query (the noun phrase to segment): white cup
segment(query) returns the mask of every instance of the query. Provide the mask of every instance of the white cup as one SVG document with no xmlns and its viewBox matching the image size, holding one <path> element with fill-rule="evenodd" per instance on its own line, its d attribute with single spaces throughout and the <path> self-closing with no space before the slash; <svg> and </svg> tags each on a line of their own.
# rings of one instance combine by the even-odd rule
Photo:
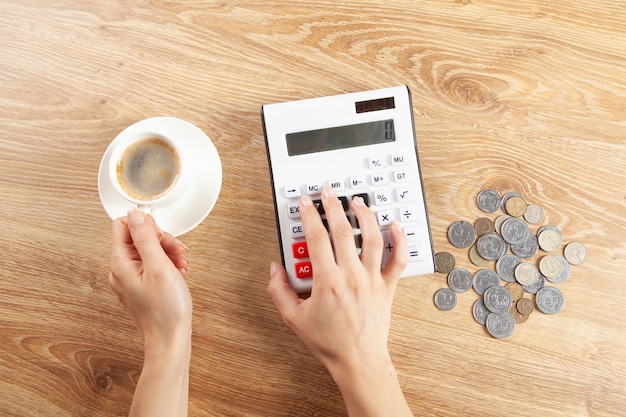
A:
<svg viewBox="0 0 626 417">
<path fill-rule="evenodd" d="M 138 208 L 148 213 L 153 209 L 169 206 L 180 200 L 188 189 L 189 181 L 189 169 L 188 156 L 185 148 L 180 145 L 181 138 L 167 137 L 159 133 L 147 131 L 130 133 L 126 135 L 122 134 L 116 138 L 109 162 L 108 173 L 111 183 L 118 194 Z M 130 176 L 124 174 L 129 166 L 133 166 L 134 174 Z M 178 170 L 170 168 L 178 164 Z M 152 192 L 155 187 L 158 191 Z"/>
</svg>

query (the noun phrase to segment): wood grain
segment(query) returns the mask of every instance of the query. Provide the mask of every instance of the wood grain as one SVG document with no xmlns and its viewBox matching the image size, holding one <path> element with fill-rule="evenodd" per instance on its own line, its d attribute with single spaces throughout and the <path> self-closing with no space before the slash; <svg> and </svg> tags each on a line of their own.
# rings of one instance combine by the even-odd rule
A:
<svg viewBox="0 0 626 417">
<path fill-rule="evenodd" d="M 565 309 L 554 317 L 535 313 L 506 340 L 493 340 L 470 316 L 475 293 L 460 294 L 457 309 L 444 313 L 435 309 L 431 296 L 446 283 L 442 274 L 402 280 L 396 295 L 389 343 L 408 401 L 416 415 L 545 416 L 626 416 L 625 236 L 626 232 L 626 1 L 506 1 L 498 0 L 298 2 L 118 0 L 112 2 L 0 0 L 0 416 L 109 416 L 126 414 L 142 364 L 141 339 L 107 284 L 111 225 L 97 197 L 97 170 L 108 143 L 130 123 L 152 116 L 176 116 L 196 124 L 212 138 L 222 158 L 224 179 L 221 197 L 208 219 L 184 236 L 193 264 L 188 280 L 195 303 L 190 416 L 345 416 L 340 394 L 326 372 L 286 327 L 265 293 L 269 262 L 280 258 L 259 109 L 261 104 L 404 84 L 412 89 L 418 142 L 435 248 L 452 252 L 460 265 L 473 270 L 465 251 L 453 249 L 445 237 L 448 225 L 460 219 L 472 221 L 481 216 L 474 201 L 481 188 L 519 192 L 546 211 L 545 222 L 560 227 L 566 241 L 580 241 L 588 247 L 591 258 L 559 286 L 566 298 Z"/>
</svg>

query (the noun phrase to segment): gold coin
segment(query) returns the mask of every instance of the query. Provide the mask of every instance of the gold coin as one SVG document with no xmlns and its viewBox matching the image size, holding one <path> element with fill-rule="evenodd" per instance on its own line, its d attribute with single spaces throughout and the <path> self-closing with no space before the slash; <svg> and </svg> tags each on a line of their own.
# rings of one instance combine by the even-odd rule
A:
<svg viewBox="0 0 626 417">
<path fill-rule="evenodd" d="M 536 282 L 539 278 L 539 272 L 536 267 L 532 264 L 528 262 L 522 262 L 516 266 L 514 271 L 514 275 L 518 283 L 522 285 L 530 285 Z"/>
<path fill-rule="evenodd" d="M 507 200 L 505 206 L 506 212 L 510 215 L 514 217 L 522 217 L 525 213 L 527 208 L 527 204 L 523 198 L 517 196 L 513 196 Z"/>
<path fill-rule="evenodd" d="M 516 282 L 510 282 L 506 284 L 505 283 L 505 288 L 511 293 L 513 302 L 515 302 L 523 297 L 524 293 L 524 289 L 522 285 Z"/>
<path fill-rule="evenodd" d="M 562 242 L 562 237 L 560 233 L 551 229 L 547 229 L 540 232 L 538 236 L 538 243 L 542 250 L 546 252 L 553 252 L 557 250 L 560 246 Z"/>
<path fill-rule="evenodd" d="M 578 242 L 572 242 L 567 244 L 564 251 L 564 255 L 567 261 L 572 265 L 580 265 L 584 263 L 587 259 L 588 255 L 588 251 L 586 247 L 582 244 Z"/>
<path fill-rule="evenodd" d="M 517 324 L 521 324 L 527 321 L 530 315 L 524 315 L 519 312 L 516 306 L 516 303 L 515 303 L 510 307 L 509 312 L 513 317 L 515 323 Z"/>
<path fill-rule="evenodd" d="M 494 224 L 492 220 L 488 218 L 479 218 L 475 221 L 474 226 L 476 232 L 478 236 L 488 233 L 493 233 L 495 230 Z"/>
<path fill-rule="evenodd" d="M 516 306 L 518 312 L 523 315 L 530 315 L 534 310 L 534 305 L 533 301 L 527 298 L 522 298 L 517 301 Z"/>
<path fill-rule="evenodd" d="M 475 265 L 480 267 L 484 267 L 489 265 L 489 261 L 484 259 L 479 255 L 475 245 L 470 249 L 469 255 L 471 262 Z"/>
<path fill-rule="evenodd" d="M 455 265 L 455 259 L 451 253 L 445 252 L 440 252 L 435 255 L 435 264 L 437 272 L 444 273 L 448 273 L 454 269 Z"/>
<path fill-rule="evenodd" d="M 553 255 L 548 255 L 543 257 L 540 261 L 539 266 L 540 272 L 548 279 L 557 277 L 562 271 L 563 266 L 560 260 L 557 256 Z"/>
</svg>

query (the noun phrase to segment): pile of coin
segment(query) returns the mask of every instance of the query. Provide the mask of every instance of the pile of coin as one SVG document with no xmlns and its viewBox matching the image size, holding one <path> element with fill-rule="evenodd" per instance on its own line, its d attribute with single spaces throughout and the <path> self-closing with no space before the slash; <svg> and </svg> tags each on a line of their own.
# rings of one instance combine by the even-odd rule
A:
<svg viewBox="0 0 626 417">
<path fill-rule="evenodd" d="M 540 226 L 534 234 L 530 226 L 539 225 L 544 220 L 544 212 L 539 206 L 527 203 L 520 193 L 510 192 L 502 196 L 496 191 L 487 189 L 480 192 L 477 197 L 478 208 L 484 213 L 491 214 L 502 210 L 503 214 L 494 219 L 482 216 L 472 224 L 463 220 L 452 223 L 448 230 L 448 239 L 455 248 L 470 249 L 468 254 L 472 264 L 479 268 L 473 275 L 469 270 L 456 266 L 455 258 L 448 252 L 438 252 L 435 257 L 436 271 L 447 275 L 448 288 L 442 288 L 435 293 L 434 300 L 436 307 L 444 311 L 452 310 L 457 304 L 457 294 L 467 292 L 472 288 L 481 297 L 473 304 L 473 316 L 494 338 L 504 338 L 512 335 L 516 324 L 525 323 L 536 308 L 544 314 L 556 314 L 564 307 L 564 297 L 559 289 L 546 283 L 559 284 L 567 280 L 571 272 L 571 266 L 584 264 L 588 256 L 587 248 L 579 242 L 570 242 L 563 247 L 563 256 L 557 253 L 561 249 L 563 242 L 562 234 L 557 227 L 549 225 Z M 540 259 L 533 259 L 539 253 Z"/>
</svg>

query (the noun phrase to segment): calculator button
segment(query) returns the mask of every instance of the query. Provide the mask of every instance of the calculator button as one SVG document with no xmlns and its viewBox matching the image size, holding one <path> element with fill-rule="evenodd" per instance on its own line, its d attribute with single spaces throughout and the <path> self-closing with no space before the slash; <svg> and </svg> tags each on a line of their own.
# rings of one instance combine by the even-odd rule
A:
<svg viewBox="0 0 626 417">
<path fill-rule="evenodd" d="M 408 250 L 408 261 L 411 262 L 423 261 L 423 256 L 422 249 L 418 247 L 409 247 Z"/>
<path fill-rule="evenodd" d="M 309 256 L 308 249 L 306 241 L 301 241 L 303 242 L 297 242 L 292 244 L 292 249 L 294 258 L 306 258 Z"/>
<path fill-rule="evenodd" d="M 306 185 L 306 191 L 307 195 L 316 195 L 321 194 L 322 189 L 324 185 L 320 182 L 316 182 L 318 183 L 310 183 Z"/>
<path fill-rule="evenodd" d="M 391 156 L 391 162 L 392 166 L 402 166 L 407 165 L 408 161 L 406 157 L 402 154 L 394 154 L 392 155 Z"/>
<path fill-rule="evenodd" d="M 389 205 L 392 203 L 390 193 L 387 191 L 378 191 L 374 193 L 374 204 L 377 206 L 384 206 Z"/>
<path fill-rule="evenodd" d="M 290 203 L 292 204 L 288 204 L 288 217 L 291 219 L 295 219 L 300 218 L 299 205 L 300 204 L 294 203 Z"/>
<path fill-rule="evenodd" d="M 313 205 L 317 208 L 318 212 L 320 215 L 324 215 L 325 213 L 324 206 L 323 208 L 322 201 L 318 199 L 319 200 L 313 200 Z"/>
<path fill-rule="evenodd" d="M 312 265 L 310 261 L 306 261 L 304 262 L 300 262 L 295 264 L 295 267 L 296 277 L 301 279 L 308 278 L 312 277 L 313 273 L 312 272 Z"/>
<path fill-rule="evenodd" d="M 374 174 L 371 175 L 371 181 L 372 185 L 376 185 L 376 186 L 380 185 L 384 185 L 388 184 L 388 177 L 387 173 L 383 172 L 382 173 L 378 173 Z"/>
<path fill-rule="evenodd" d="M 328 183 L 329 186 L 335 191 L 344 191 L 345 189 L 345 183 L 343 179 L 336 179 L 334 180 L 330 180 Z"/>
<path fill-rule="evenodd" d="M 404 183 L 406 182 L 410 179 L 406 170 L 398 170 L 393 173 L 394 182 L 399 183 Z"/>
<path fill-rule="evenodd" d="M 389 225 L 394 222 L 393 212 L 390 210 L 381 210 L 377 212 L 376 213 L 376 214 L 379 226 L 384 226 Z"/>
<path fill-rule="evenodd" d="M 383 249 L 382 262 L 381 267 L 384 268 L 391 258 L 393 253 L 393 241 L 391 236 L 391 232 L 387 230 L 381 232 L 383 239 L 384 244 L 383 245 Z"/>
<path fill-rule="evenodd" d="M 382 169 L 386 167 L 386 165 L 385 158 L 381 156 L 377 156 L 373 157 L 370 157 L 368 161 L 369 168 L 372 169 Z"/>
<path fill-rule="evenodd" d="M 411 189 L 405 187 L 401 187 L 396 189 L 396 193 L 397 201 L 401 203 L 409 202 L 414 201 L 414 197 L 412 192 Z"/>
<path fill-rule="evenodd" d="M 407 242 L 415 242 L 420 240 L 418 228 L 415 226 L 410 226 L 408 227 L 404 227 L 403 230 L 407 240 Z"/>
<path fill-rule="evenodd" d="M 409 223 L 418 221 L 417 220 L 417 212 L 415 208 L 413 207 L 404 207 L 399 210 L 400 216 L 400 220 L 405 223 Z"/>
<path fill-rule="evenodd" d="M 357 197 L 361 197 L 363 200 L 365 205 L 369 207 L 369 195 L 366 193 L 362 193 L 358 194 L 355 194 L 353 197 L 353 198 L 359 196 Z"/>
<path fill-rule="evenodd" d="M 367 183 L 366 182 L 366 177 L 362 176 L 356 176 L 350 178 L 350 187 L 353 189 L 357 189 L 366 187 Z"/>
<path fill-rule="evenodd" d="M 302 197 L 301 196 L 301 191 L 300 186 L 296 185 L 290 185 L 285 187 L 284 191 L 285 193 L 285 197 L 289 199 Z"/>
<path fill-rule="evenodd" d="M 292 238 L 301 238 L 305 237 L 303 228 L 302 223 L 292 223 L 290 226 L 290 233 Z"/>
<path fill-rule="evenodd" d="M 344 211 L 348 211 L 349 206 L 348 199 L 347 197 L 343 196 L 342 197 L 338 197 L 342 205 Z"/>
</svg>

